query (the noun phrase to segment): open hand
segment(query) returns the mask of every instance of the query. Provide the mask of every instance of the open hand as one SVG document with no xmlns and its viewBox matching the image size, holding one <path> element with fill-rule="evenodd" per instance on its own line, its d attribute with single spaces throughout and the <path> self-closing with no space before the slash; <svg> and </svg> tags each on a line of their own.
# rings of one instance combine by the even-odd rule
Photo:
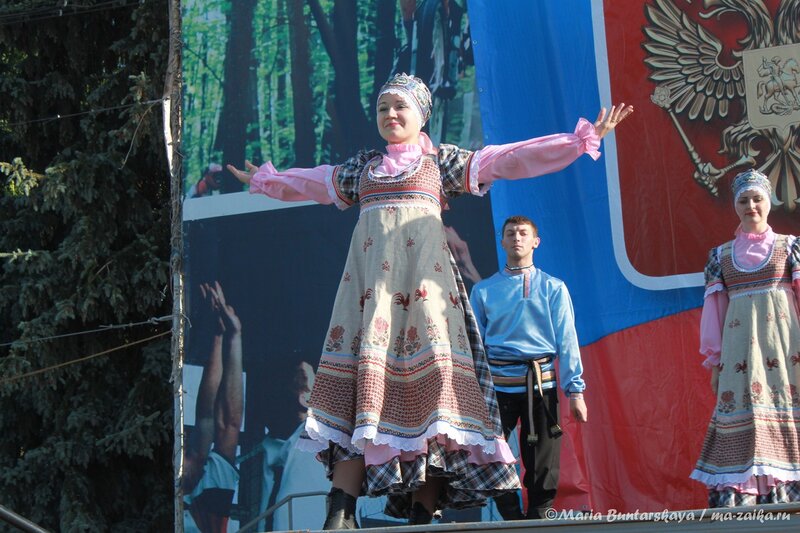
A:
<svg viewBox="0 0 800 533">
<path fill-rule="evenodd" d="M 200 289 L 203 300 L 207 302 L 209 310 L 216 315 L 215 324 L 216 328 L 215 335 L 230 334 L 236 334 L 241 332 L 241 323 L 232 306 L 226 303 L 224 294 L 221 285 L 215 281 L 213 285 L 206 283 L 200 285 Z"/>
<path fill-rule="evenodd" d="M 618 106 L 612 105 L 611 109 L 608 113 L 605 107 L 601 108 L 594 125 L 597 135 L 601 139 L 610 132 L 621 122 L 631 114 L 633 113 L 634 109 L 632 105 L 627 105 L 622 103 Z"/>
<path fill-rule="evenodd" d="M 255 174 L 258 169 L 258 167 L 249 161 L 245 161 L 246 170 L 240 170 L 233 166 L 234 165 L 227 164 L 226 167 L 230 173 L 236 177 L 239 181 L 245 184 L 249 184 L 252 178 Z"/>
<path fill-rule="evenodd" d="M 225 298 L 221 285 L 216 281 L 213 287 L 208 287 L 217 305 L 220 319 L 225 333 L 230 334 L 241 333 L 241 323 L 232 306 L 227 304 Z"/>
</svg>

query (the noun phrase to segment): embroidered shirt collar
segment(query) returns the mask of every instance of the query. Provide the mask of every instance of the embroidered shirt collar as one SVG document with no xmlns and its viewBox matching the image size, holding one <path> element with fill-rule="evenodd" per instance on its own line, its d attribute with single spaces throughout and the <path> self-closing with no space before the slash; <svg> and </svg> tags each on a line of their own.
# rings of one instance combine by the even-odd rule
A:
<svg viewBox="0 0 800 533">
<path fill-rule="evenodd" d="M 389 154 L 407 152 L 411 152 L 417 155 L 421 155 L 422 149 L 420 145 L 415 143 L 414 144 L 408 143 L 401 143 L 397 144 L 387 144 L 386 149 Z"/>
<path fill-rule="evenodd" d="M 523 274 L 527 272 L 533 274 L 536 270 L 535 265 L 531 264 L 530 266 L 518 268 L 514 267 L 509 268 L 506 264 L 501 272 L 505 276 L 509 277 Z"/>
<path fill-rule="evenodd" d="M 743 231 L 741 224 L 737 229 L 735 233 L 737 241 L 771 241 L 774 237 L 774 233 L 770 225 L 768 225 L 766 230 L 762 233 L 750 233 Z"/>
</svg>

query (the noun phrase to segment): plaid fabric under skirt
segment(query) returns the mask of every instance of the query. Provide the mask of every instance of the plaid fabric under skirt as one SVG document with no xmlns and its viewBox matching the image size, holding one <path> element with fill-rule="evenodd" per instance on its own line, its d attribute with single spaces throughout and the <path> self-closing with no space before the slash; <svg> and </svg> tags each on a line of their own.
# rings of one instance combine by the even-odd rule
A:
<svg viewBox="0 0 800 533">
<path fill-rule="evenodd" d="M 772 487 L 769 493 L 765 494 L 748 494 L 740 492 L 733 488 L 727 488 L 720 490 L 709 489 L 708 506 L 711 508 L 749 506 L 765 504 L 780 503 L 791 503 L 800 501 L 800 482 L 789 482 L 787 483 L 780 483 Z"/>
<path fill-rule="evenodd" d="M 691 477 L 705 484 L 711 489 L 729 487 L 739 492 L 754 492 L 744 488 L 755 486 L 756 476 L 764 476 L 775 484 L 800 480 L 800 396 L 797 391 L 800 380 L 800 327 L 791 291 L 777 289 L 740 295 L 731 299 L 725 319 L 717 403 L 709 425 L 700 456 Z"/>
<path fill-rule="evenodd" d="M 311 396 L 306 431 L 297 445 L 302 449 L 317 452 L 330 471 L 336 462 L 362 456 L 368 443 L 408 451 L 428 449 L 408 463 L 395 458 L 384 464 L 368 466 L 364 494 L 389 496 L 388 515 L 406 517 L 410 493 L 420 487 L 430 475 L 448 479 L 439 508 L 482 505 L 486 498 L 520 486 L 513 464 L 468 462 L 466 451 L 445 451 L 439 444 L 441 437 L 464 446 L 477 446 L 490 455 L 499 446 L 505 446 L 496 398 L 486 357 L 463 282 L 450 252 L 438 212 L 426 207 L 385 207 L 363 212 L 355 231 L 334 307 L 333 316 Z"/>
<path fill-rule="evenodd" d="M 486 500 L 520 488 L 519 480 L 513 465 L 500 463 L 490 463 L 483 465 L 469 463 L 466 452 L 448 452 L 433 439 L 429 444 L 427 454 L 418 455 L 414 461 L 401 461 L 397 458 L 381 465 L 368 465 L 362 494 L 373 496 L 387 495 L 385 514 L 398 518 L 408 518 L 411 505 L 411 495 L 431 477 L 442 477 L 448 481 L 436 505 L 437 509 L 453 508 L 460 509 L 484 505 Z M 361 458 L 361 454 L 349 451 L 332 443 L 329 448 L 319 453 L 318 457 L 326 466 L 328 477 L 332 479 L 333 467 L 337 462 Z"/>
</svg>

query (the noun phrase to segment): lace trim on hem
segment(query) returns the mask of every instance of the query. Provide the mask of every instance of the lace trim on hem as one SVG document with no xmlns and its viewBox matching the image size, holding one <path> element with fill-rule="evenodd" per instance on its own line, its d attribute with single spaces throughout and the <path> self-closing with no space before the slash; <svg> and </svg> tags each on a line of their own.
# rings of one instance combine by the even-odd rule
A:
<svg viewBox="0 0 800 533">
<path fill-rule="evenodd" d="M 329 442 L 332 442 L 351 452 L 359 453 L 363 453 L 363 449 L 356 448 L 351 442 L 350 436 L 342 432 L 326 426 L 311 418 L 307 418 L 305 428 L 307 434 L 310 440 L 318 443 L 321 447 L 317 449 L 313 450 L 314 446 L 309 443 L 303 447 L 311 451 L 319 451 L 326 448 Z"/>
<path fill-rule="evenodd" d="M 758 482 L 754 478 L 757 476 L 769 476 L 772 478 L 767 486 L 770 488 L 774 487 L 781 483 L 800 481 L 800 471 L 788 471 L 775 467 L 764 465 L 750 467 L 744 472 L 733 473 L 729 474 L 713 474 L 696 469 L 692 471 L 690 478 L 700 482 L 713 489 L 718 490 L 725 488 L 730 488 L 748 490 L 758 490 Z"/>
<path fill-rule="evenodd" d="M 307 438 L 302 438 L 297 440 L 295 444 L 295 448 L 299 450 L 304 452 L 317 453 L 327 448 L 323 443 Z"/>
<path fill-rule="evenodd" d="M 488 439 L 481 435 L 460 430 L 445 422 L 438 421 L 431 424 L 422 436 L 411 438 L 406 438 L 378 433 L 376 426 L 369 426 L 356 429 L 352 439 L 353 443 L 359 450 L 363 450 L 366 440 L 370 440 L 376 445 L 386 445 L 399 450 L 411 452 L 422 449 L 428 440 L 442 434 L 462 446 L 480 446 L 486 454 L 494 454 L 496 449 L 496 438 Z"/>
</svg>

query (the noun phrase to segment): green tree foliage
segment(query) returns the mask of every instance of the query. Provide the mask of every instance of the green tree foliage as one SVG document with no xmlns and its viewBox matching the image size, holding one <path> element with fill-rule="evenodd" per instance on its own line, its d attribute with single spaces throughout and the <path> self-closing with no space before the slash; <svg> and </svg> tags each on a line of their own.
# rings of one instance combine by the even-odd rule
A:
<svg viewBox="0 0 800 533">
<path fill-rule="evenodd" d="M 21 158 L 17 157 L 10 163 L 0 162 L 0 171 L 7 176 L 2 190 L 7 194 L 12 196 L 25 195 L 27 196 L 30 192 L 39 182 L 43 175 L 29 170 L 25 166 Z"/>
<path fill-rule="evenodd" d="M 387 79 L 401 45 L 410 46 L 397 0 L 334 1 L 330 0 L 256 0 L 248 29 L 252 32 L 252 50 L 236 49 L 235 62 L 252 53 L 254 81 L 245 67 L 232 69 L 236 79 L 227 85 L 225 70 L 235 12 L 249 3 L 226 0 L 184 0 L 182 25 L 184 86 L 183 160 L 186 192 L 201 176 L 209 163 L 232 163 L 242 166 L 244 161 L 225 160 L 220 137 L 243 137 L 220 121 L 224 118 L 226 99 L 236 102 L 245 99 L 252 111 L 236 128 L 243 131 L 244 157 L 258 163 L 270 160 L 278 169 L 339 162 L 364 147 L 383 148 L 374 123 L 376 92 Z M 435 98 L 437 133 L 432 135 L 436 142 L 447 142 L 470 148 L 480 147 L 482 138 L 477 113 L 473 66 L 467 66 L 457 76 L 458 91 L 453 99 Z M 304 39 L 301 62 L 297 57 L 297 38 Z M 298 108 L 305 106 L 308 116 L 298 118 Z M 299 104 L 295 98 L 299 83 L 303 85 Z M 297 37 L 300 23 L 306 26 Z M 301 137 L 301 147 L 297 147 L 298 133 Z M 467 5 L 463 0 L 452 4 Z"/>
<path fill-rule="evenodd" d="M 222 154 L 217 148 L 217 132 L 224 80 L 224 60 L 228 38 L 227 21 L 230 5 L 226 0 L 185 0 L 182 4 L 183 14 L 182 21 L 183 56 L 182 60 L 185 83 L 183 93 L 184 118 L 183 129 L 184 171 L 188 187 L 202 175 L 204 167 L 213 161 L 221 162 Z"/>
<path fill-rule="evenodd" d="M 171 531 L 173 516 L 172 436 L 173 406 L 170 381 L 169 321 L 46 340 L 42 338 L 95 329 L 102 325 L 132 323 L 170 314 L 169 263 L 169 177 L 164 151 L 160 104 L 168 45 L 167 1 L 83 1 L 80 8 L 38 0 L 0 2 L 0 115 L 0 363 L 0 503 L 49 529 L 64 531 Z M 93 354 L 101 354 L 76 363 L 66 364 Z"/>
</svg>

